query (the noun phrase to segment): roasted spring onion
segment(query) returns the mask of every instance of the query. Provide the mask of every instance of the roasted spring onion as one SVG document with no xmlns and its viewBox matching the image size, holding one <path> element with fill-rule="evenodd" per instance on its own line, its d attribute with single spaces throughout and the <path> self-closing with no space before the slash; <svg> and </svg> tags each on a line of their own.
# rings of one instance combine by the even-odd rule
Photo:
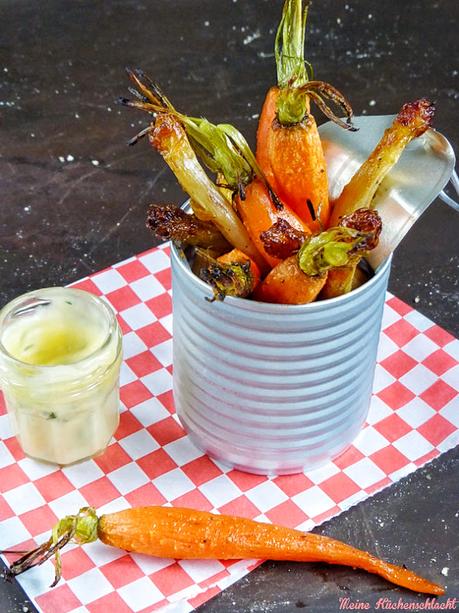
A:
<svg viewBox="0 0 459 613">
<path fill-rule="evenodd" d="M 382 228 L 382 222 L 380 217 L 376 211 L 362 208 L 349 215 L 343 217 L 340 222 L 340 226 L 354 229 L 366 235 L 367 238 L 360 243 L 359 247 L 346 265 L 330 269 L 327 280 L 321 293 L 321 298 L 333 298 L 349 292 L 357 286 L 361 277 L 361 273 L 358 267 L 362 257 L 377 246 Z"/>
<path fill-rule="evenodd" d="M 256 263 L 252 260 L 244 253 L 237 249 L 234 249 L 229 252 L 215 259 L 205 252 L 198 250 L 196 255 L 201 263 L 199 273 L 200 277 L 213 288 L 214 300 L 222 300 L 227 296 L 232 296 L 245 298 L 251 295 L 260 282 L 260 271 Z"/>
<path fill-rule="evenodd" d="M 257 262 L 261 262 L 261 257 L 252 242 L 243 224 L 227 200 L 209 178 L 201 166 L 182 126 L 173 114 L 162 113 L 158 115 L 149 135 L 150 142 L 160 153 L 175 175 L 185 192 L 191 197 L 193 202 L 198 204 L 194 211 L 198 217 L 207 221 L 211 220 L 227 240 Z"/>
<path fill-rule="evenodd" d="M 434 105 L 426 99 L 421 99 L 414 102 L 404 104 L 394 121 L 391 127 L 386 130 L 380 141 L 369 157 L 355 174 L 334 203 L 329 225 L 337 225 L 341 217 L 361 208 L 371 208 L 375 193 L 384 178 L 397 162 L 406 146 L 415 138 L 421 135 L 430 127 L 435 111 Z"/>
</svg>

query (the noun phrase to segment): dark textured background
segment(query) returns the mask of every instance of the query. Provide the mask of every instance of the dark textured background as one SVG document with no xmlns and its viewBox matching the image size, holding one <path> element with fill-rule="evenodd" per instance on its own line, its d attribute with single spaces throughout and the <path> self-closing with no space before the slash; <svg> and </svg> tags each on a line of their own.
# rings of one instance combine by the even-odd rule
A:
<svg viewBox="0 0 459 613">
<path fill-rule="evenodd" d="M 263 95 L 274 79 L 273 38 L 282 5 L 281 0 L 67 1 L 1 0 L 0 11 L 0 304 L 28 289 L 70 282 L 149 247 L 154 243 L 144 227 L 145 206 L 154 201 L 181 203 L 185 198 L 159 157 L 144 142 L 130 149 L 125 142 L 146 124 L 142 114 L 119 108 L 113 101 L 126 93 L 125 65 L 141 66 L 162 84 L 179 109 L 214 120 L 232 122 L 252 140 Z M 392 114 L 407 100 L 427 95 L 437 101 L 436 127 L 446 135 L 457 150 L 458 72 L 457 22 L 459 11 L 457 0 L 355 0 L 343 1 L 323 0 L 312 5 L 306 54 L 314 65 L 317 78 L 331 82 L 350 97 L 355 113 Z M 428 467 L 323 526 L 320 531 L 374 551 L 395 562 L 404 563 L 449 586 L 449 596 L 459 596 L 458 561 L 458 454 L 453 451 Z M 338 610 L 340 595 L 373 602 L 381 595 L 417 599 L 365 573 L 314 565 L 268 563 L 203 607 L 205 612 L 292 611 L 303 608 L 326 613 Z M 453 211 L 437 200 L 417 224 L 395 254 L 390 290 L 453 333 L 458 333 L 458 218 Z M 28 605 L 14 586 L 0 582 L 0 610 L 15 612 Z M 447 566 L 448 577 L 440 573 Z"/>
</svg>

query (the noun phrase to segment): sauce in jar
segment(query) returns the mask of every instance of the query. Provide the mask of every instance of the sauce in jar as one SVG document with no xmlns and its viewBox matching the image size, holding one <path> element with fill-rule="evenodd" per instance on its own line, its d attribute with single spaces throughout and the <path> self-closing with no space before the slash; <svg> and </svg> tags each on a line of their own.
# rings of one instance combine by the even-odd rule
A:
<svg viewBox="0 0 459 613">
<path fill-rule="evenodd" d="M 119 374 L 122 356 L 121 345 L 121 333 L 113 311 L 102 299 L 83 291 L 67 288 L 49 288 L 28 293 L 9 303 L 0 313 L 0 383 L 14 430 L 24 452 L 31 457 L 49 462 L 65 465 L 97 455 L 105 449 L 119 423 Z"/>
</svg>

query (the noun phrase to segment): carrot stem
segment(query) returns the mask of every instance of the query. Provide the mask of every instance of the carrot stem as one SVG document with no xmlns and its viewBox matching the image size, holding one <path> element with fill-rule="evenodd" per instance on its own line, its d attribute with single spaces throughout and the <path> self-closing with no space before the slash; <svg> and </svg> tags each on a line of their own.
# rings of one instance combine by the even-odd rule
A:
<svg viewBox="0 0 459 613">
<path fill-rule="evenodd" d="M 308 82 L 309 78 L 304 56 L 305 36 L 306 25 L 309 1 L 302 8 L 302 0 L 286 0 L 284 4 L 281 20 L 278 27 L 275 40 L 275 54 L 277 73 L 277 79 L 279 87 L 283 88 L 289 86 L 301 86 Z"/>
</svg>

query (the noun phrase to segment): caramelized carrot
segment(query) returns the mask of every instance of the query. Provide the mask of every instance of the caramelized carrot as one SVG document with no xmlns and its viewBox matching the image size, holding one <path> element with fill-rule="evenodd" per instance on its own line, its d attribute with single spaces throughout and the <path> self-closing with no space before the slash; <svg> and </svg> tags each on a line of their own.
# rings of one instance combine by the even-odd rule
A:
<svg viewBox="0 0 459 613">
<path fill-rule="evenodd" d="M 259 119 L 256 138 L 256 158 L 259 165 L 272 188 L 277 194 L 277 188 L 275 176 L 272 169 L 268 149 L 268 141 L 273 122 L 275 121 L 277 113 L 277 101 L 279 93 L 279 87 L 273 86 L 268 91 L 265 98 Z"/>
<path fill-rule="evenodd" d="M 298 216 L 306 222 L 312 230 L 318 231 L 327 225 L 330 212 L 328 193 L 328 184 L 325 159 L 316 123 L 314 118 L 310 113 L 304 120 L 291 127 L 285 127 L 278 122 L 274 121 L 269 132 L 267 144 L 267 151 L 270 161 L 272 172 L 275 178 L 274 185 L 280 199 L 287 203 Z"/>
<path fill-rule="evenodd" d="M 310 234 L 308 226 L 294 213 L 286 206 L 281 203 L 276 206 L 273 202 L 266 187 L 259 179 L 256 179 L 245 188 L 245 198 L 237 197 L 235 201 L 238 213 L 252 241 L 267 263 L 272 267 L 276 266 L 281 260 L 269 254 L 265 249 L 263 242 L 260 237 L 261 233 L 267 230 L 280 219 L 287 221 L 294 229 Z"/>
<path fill-rule="evenodd" d="M 306 304 L 315 300 L 324 286 L 327 278 L 327 273 L 313 276 L 306 275 L 300 268 L 297 255 L 295 254 L 282 261 L 272 269 L 254 293 L 254 297 L 257 301 L 284 304 Z"/>
<path fill-rule="evenodd" d="M 356 261 L 349 265 L 335 268 L 330 270 L 325 284 L 321 292 L 321 298 L 324 299 L 334 298 L 350 292 L 353 288 L 354 277 L 356 273 L 358 263 L 358 259 L 356 257 Z"/>
<path fill-rule="evenodd" d="M 352 127 L 337 118 L 323 99 L 328 98 L 344 109 L 350 121 L 352 110 L 344 97 L 331 85 L 318 81 L 310 81 L 304 58 L 304 44 L 307 10 L 302 8 L 302 0 L 286 0 L 276 38 L 275 49 L 278 87 L 272 87 L 268 92 L 261 113 L 257 134 L 257 160 L 263 172 L 278 196 L 312 229 L 317 231 L 327 226 L 330 211 L 328 197 L 328 185 L 324 155 L 315 119 L 310 112 L 310 99 L 314 100 L 326 115 L 344 127 Z"/>
<path fill-rule="evenodd" d="M 329 275 L 335 270 L 350 267 L 351 275 L 349 290 L 350 292 L 354 272 L 362 253 L 367 253 L 377 242 L 377 236 L 381 226 L 379 217 L 375 211 L 362 210 L 353 214 L 357 219 L 354 225 L 361 221 L 362 230 L 346 226 L 331 228 L 318 234 L 304 236 L 302 245 L 297 253 L 288 257 L 274 268 L 270 272 L 254 294 L 255 298 L 262 301 L 289 304 L 305 304 L 313 301 L 328 282 Z M 263 233 L 261 237 L 267 248 L 276 247 L 276 228 L 270 228 L 275 232 Z"/>
<path fill-rule="evenodd" d="M 347 565 L 377 574 L 391 582 L 411 590 L 428 594 L 441 595 L 445 592 L 442 587 L 421 577 L 408 569 L 390 564 L 364 551 L 328 537 L 226 515 L 220 515 L 184 508 L 160 507 L 151 506 L 134 508 L 103 515 L 99 519 L 92 507 L 82 508 L 77 515 L 64 517 L 54 528 L 52 536 L 45 544 L 30 552 L 12 564 L 9 570 L 9 575 L 17 575 L 49 558 L 54 552 L 58 559 L 59 549 L 72 540 L 80 544 L 100 539 L 103 543 L 129 551 L 160 557 L 180 559 L 239 559 L 250 558 L 312 562 Z M 60 564 L 57 558 L 55 584 L 60 579 Z"/>
<path fill-rule="evenodd" d="M 357 267 L 354 273 L 352 281 L 352 290 L 356 289 L 367 282 L 369 280 L 370 276 L 368 272 L 364 270 L 360 267 Z"/>
<path fill-rule="evenodd" d="M 368 274 L 358 266 L 359 258 L 356 258 L 352 264 L 331 269 L 328 274 L 327 280 L 320 294 L 320 299 L 325 299 L 334 298 L 350 292 L 352 290 L 356 289 L 368 281 Z"/>
<path fill-rule="evenodd" d="M 277 195 L 313 230 L 319 230 L 321 226 L 316 219 L 317 211 L 320 211 L 320 219 L 323 228 L 327 224 L 329 215 L 328 186 L 324 154 L 314 117 L 310 114 L 303 120 L 293 125 L 283 126 L 277 118 L 277 106 L 281 90 L 277 87 L 272 87 L 268 92 L 260 117 L 257 135 L 257 161 Z M 312 206 L 314 218 L 310 215 Z"/>
</svg>

